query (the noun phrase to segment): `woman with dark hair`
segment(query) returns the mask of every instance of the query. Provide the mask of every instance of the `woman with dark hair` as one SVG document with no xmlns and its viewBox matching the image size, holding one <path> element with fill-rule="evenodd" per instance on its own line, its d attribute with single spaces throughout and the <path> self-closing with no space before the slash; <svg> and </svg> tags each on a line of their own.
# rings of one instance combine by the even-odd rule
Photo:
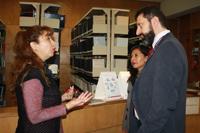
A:
<svg viewBox="0 0 200 133">
<path fill-rule="evenodd" d="M 130 76 L 127 82 L 128 82 L 128 95 L 127 102 L 124 113 L 123 123 L 122 128 L 124 133 L 128 133 L 129 129 L 129 120 L 132 119 L 132 115 L 131 114 L 132 112 L 130 108 L 129 109 L 131 102 L 131 92 L 133 88 L 134 83 L 138 76 L 140 76 L 140 74 L 148 59 L 148 57 L 150 53 L 150 49 L 149 47 L 144 45 L 143 42 L 140 41 L 131 48 L 130 53 L 130 63 L 131 65 L 129 69 L 130 75 Z"/>
<path fill-rule="evenodd" d="M 88 102 L 92 98 L 92 94 L 88 92 L 82 93 L 79 97 L 68 102 L 63 102 L 67 99 L 67 95 L 65 94 L 61 96 L 59 89 L 52 75 L 46 67 L 45 69 L 45 61 L 49 58 L 53 56 L 55 51 L 55 43 L 53 35 L 54 34 L 52 29 L 46 26 L 34 26 L 23 31 L 19 31 L 16 36 L 15 41 L 14 49 L 15 55 L 15 59 L 14 63 L 15 69 L 13 72 L 18 108 L 18 116 L 19 116 L 17 128 L 15 133 L 59 133 L 63 132 L 61 121 L 61 116 L 66 115 L 69 110 L 76 107 L 81 106 Z"/>
</svg>

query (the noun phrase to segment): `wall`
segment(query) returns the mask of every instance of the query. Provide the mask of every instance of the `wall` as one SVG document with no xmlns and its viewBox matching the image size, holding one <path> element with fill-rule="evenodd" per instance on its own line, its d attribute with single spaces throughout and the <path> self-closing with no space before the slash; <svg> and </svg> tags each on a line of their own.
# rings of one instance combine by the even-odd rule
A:
<svg viewBox="0 0 200 133">
<path fill-rule="evenodd" d="M 66 15 L 65 26 L 61 34 L 61 43 L 60 70 L 60 85 L 61 89 L 64 89 L 65 87 L 69 87 L 70 83 L 70 76 L 69 55 L 69 49 L 71 38 L 71 29 L 83 15 L 92 7 L 106 7 L 119 8 L 130 9 L 132 13 L 139 8 L 145 6 L 155 4 L 157 5 L 157 3 L 145 2 L 137 2 L 130 0 L 81 0 L 83 1 L 77 0 L 22 0 L 28 2 L 32 2 L 53 3 L 60 4 L 61 6 L 59 13 Z M 13 88 L 11 83 L 9 79 L 10 79 L 10 71 L 15 67 L 11 65 L 14 55 L 12 49 L 13 44 L 14 42 L 14 38 L 17 32 L 20 30 L 19 25 L 19 20 L 20 10 L 19 1 L 21 0 L 0 0 L 0 20 L 2 20 L 6 26 L 6 30 L 7 34 L 6 39 L 6 85 L 7 89 L 6 94 L 7 105 L 10 106 L 14 105 L 16 103 L 14 95 L 11 94 L 9 90 Z M 133 18 L 133 14 L 130 14 L 131 18 Z"/>
<path fill-rule="evenodd" d="M 172 15 L 179 14 L 188 10 L 189 10 L 200 7 L 200 1 L 198 0 L 163 0 L 161 3 L 161 8 L 163 12 L 164 12 L 166 16 L 170 16 Z"/>
<path fill-rule="evenodd" d="M 194 59 L 192 55 L 192 49 L 195 47 L 199 47 L 200 49 L 200 46 L 194 46 L 194 41 L 195 32 L 193 31 L 199 30 L 200 32 L 200 11 L 197 11 L 197 12 L 181 16 L 174 19 L 170 19 L 169 21 L 169 25 L 170 29 L 174 34 L 180 41 L 183 45 L 186 51 L 188 59 L 189 69 L 189 74 L 188 79 L 189 83 L 193 82 L 194 81 L 200 81 L 200 76 L 199 78 L 200 72 L 200 51 L 199 54 L 199 58 L 198 58 L 199 63 L 194 69 Z"/>
</svg>

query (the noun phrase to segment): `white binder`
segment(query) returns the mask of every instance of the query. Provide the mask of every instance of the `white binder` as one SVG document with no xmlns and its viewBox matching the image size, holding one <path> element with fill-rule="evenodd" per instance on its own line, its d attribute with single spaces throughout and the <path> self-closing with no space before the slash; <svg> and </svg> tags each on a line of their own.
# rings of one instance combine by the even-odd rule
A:
<svg viewBox="0 0 200 133">
<path fill-rule="evenodd" d="M 128 79 L 130 76 L 130 72 L 128 71 L 120 71 L 118 75 L 118 80 L 120 88 L 120 93 L 123 99 L 127 99 L 128 93 L 127 94 L 128 84 Z"/>
<path fill-rule="evenodd" d="M 122 99 L 126 99 L 127 97 L 127 93 L 128 83 L 127 81 L 130 75 L 131 74 L 127 71 L 120 71 L 118 76 L 117 78 L 116 72 L 101 72 L 97 85 L 95 93 L 94 99 L 101 99 L 106 101 L 113 100 Z"/>
<path fill-rule="evenodd" d="M 119 86 L 117 77 L 116 72 L 101 72 L 100 74 L 99 81 L 98 81 L 95 93 L 94 99 L 101 99 L 106 101 L 110 100 L 121 99 L 120 89 Z"/>
</svg>

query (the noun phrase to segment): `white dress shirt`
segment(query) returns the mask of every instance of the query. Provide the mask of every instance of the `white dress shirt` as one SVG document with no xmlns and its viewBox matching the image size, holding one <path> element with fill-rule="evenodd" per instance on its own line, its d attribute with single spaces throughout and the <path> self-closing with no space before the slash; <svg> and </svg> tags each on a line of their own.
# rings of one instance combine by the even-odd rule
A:
<svg viewBox="0 0 200 133">
<path fill-rule="evenodd" d="M 161 32 L 156 35 L 153 42 L 152 46 L 154 49 L 156 45 L 160 40 L 160 39 L 168 33 L 171 31 L 169 30 L 165 29 L 167 30 L 165 30 Z"/>
</svg>

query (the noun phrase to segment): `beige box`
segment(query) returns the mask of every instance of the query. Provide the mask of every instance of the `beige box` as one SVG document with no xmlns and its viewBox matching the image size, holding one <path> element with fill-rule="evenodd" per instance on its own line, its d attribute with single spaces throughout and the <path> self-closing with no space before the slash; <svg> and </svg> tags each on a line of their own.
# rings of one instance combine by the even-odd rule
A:
<svg viewBox="0 0 200 133">
<path fill-rule="evenodd" d="M 104 15 L 100 15 L 102 16 L 93 16 L 93 24 L 106 24 L 106 16 Z"/>
<path fill-rule="evenodd" d="M 119 47 L 115 46 L 111 48 L 113 49 L 111 51 L 113 52 L 110 52 L 114 55 L 128 56 L 128 48 L 126 47 Z"/>
<path fill-rule="evenodd" d="M 119 46 L 126 47 L 128 46 L 128 38 L 124 38 L 119 37 L 115 38 L 115 46 Z"/>
<path fill-rule="evenodd" d="M 92 74 L 93 77 L 99 77 L 101 72 L 108 71 L 109 71 L 109 68 L 106 68 L 105 64 L 105 62 L 106 64 L 105 59 L 93 59 L 93 63 Z"/>
<path fill-rule="evenodd" d="M 127 68 L 127 59 L 114 59 L 114 68 L 118 68 L 120 70 L 121 68 L 121 72 L 122 71 Z"/>
<path fill-rule="evenodd" d="M 116 34 L 128 34 L 128 26 L 122 25 L 114 25 L 113 28 L 113 33 Z"/>
<path fill-rule="evenodd" d="M 28 27 L 32 26 L 40 24 L 39 23 L 39 18 L 35 17 L 22 17 L 21 15 L 19 22 L 19 26 L 22 27 Z"/>
<path fill-rule="evenodd" d="M 93 29 L 92 27 L 93 33 L 107 33 L 108 32 L 108 28 L 109 28 L 107 23 L 106 25 L 106 15 L 94 15 L 93 18 Z"/>
<path fill-rule="evenodd" d="M 93 59 L 93 68 L 105 68 L 105 59 Z"/>
<path fill-rule="evenodd" d="M 116 25 L 121 25 L 128 26 L 129 21 L 129 17 L 127 16 L 116 16 Z"/>
<path fill-rule="evenodd" d="M 108 25 L 106 24 L 93 24 L 93 29 L 92 27 L 93 33 L 107 33 L 108 29 Z"/>
<path fill-rule="evenodd" d="M 43 17 L 42 19 L 41 17 L 41 24 L 43 25 L 50 26 L 48 27 L 59 29 L 60 27 L 60 19 L 51 18 L 47 18 Z"/>
<path fill-rule="evenodd" d="M 21 7 L 22 8 L 28 6 L 28 7 L 32 9 L 29 9 L 34 11 L 32 12 L 36 14 L 32 14 L 35 16 L 20 16 L 19 19 L 19 26 L 22 27 L 28 27 L 36 25 L 39 25 L 39 20 L 40 12 L 39 14 L 40 8 L 40 3 L 32 2 L 19 2 L 19 3 Z M 26 13 L 22 10 L 24 9 L 21 9 L 21 14 Z"/>
<path fill-rule="evenodd" d="M 93 53 L 92 51 L 93 55 L 106 55 L 107 53 L 107 47 L 105 46 L 94 46 L 93 49 Z"/>
</svg>

